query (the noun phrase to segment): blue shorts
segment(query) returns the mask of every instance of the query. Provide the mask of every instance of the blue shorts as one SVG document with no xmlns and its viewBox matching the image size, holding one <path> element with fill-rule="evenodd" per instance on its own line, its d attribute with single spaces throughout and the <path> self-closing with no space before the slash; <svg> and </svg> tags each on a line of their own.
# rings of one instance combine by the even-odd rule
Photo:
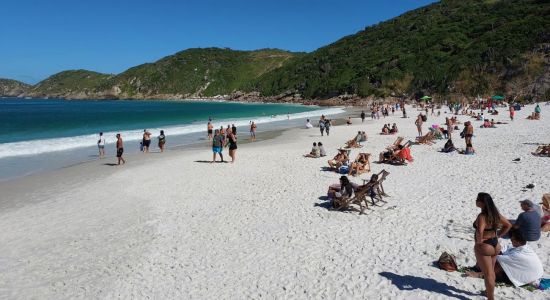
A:
<svg viewBox="0 0 550 300">
<path fill-rule="evenodd" d="M 221 147 L 212 147 L 213 152 L 216 153 L 221 153 L 223 148 Z"/>
</svg>

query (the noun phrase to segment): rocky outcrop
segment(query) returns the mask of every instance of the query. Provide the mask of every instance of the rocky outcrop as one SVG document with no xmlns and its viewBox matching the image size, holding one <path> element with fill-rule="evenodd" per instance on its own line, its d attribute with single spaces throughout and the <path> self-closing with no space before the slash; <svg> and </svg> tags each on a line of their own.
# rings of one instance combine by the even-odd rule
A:
<svg viewBox="0 0 550 300">
<path fill-rule="evenodd" d="M 15 80 L 7 79 L 0 79 L 0 96 L 5 97 L 18 97 L 23 96 L 29 91 L 32 86 Z"/>
</svg>

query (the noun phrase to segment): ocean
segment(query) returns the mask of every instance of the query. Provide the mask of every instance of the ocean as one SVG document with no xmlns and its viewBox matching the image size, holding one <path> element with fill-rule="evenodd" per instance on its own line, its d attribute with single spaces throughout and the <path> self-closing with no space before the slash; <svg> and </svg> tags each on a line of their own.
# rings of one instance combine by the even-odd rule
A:
<svg viewBox="0 0 550 300">
<path fill-rule="evenodd" d="M 125 150 L 129 148 L 130 153 L 138 151 L 143 130 L 147 129 L 156 137 L 161 129 L 165 131 L 168 149 L 205 141 L 206 136 L 206 124 L 210 118 L 215 128 L 235 124 L 240 132 L 247 132 L 250 121 L 257 123 L 259 132 L 300 126 L 304 124 L 305 119 L 317 117 L 321 115 L 335 115 L 343 112 L 342 108 L 326 108 L 289 104 L 271 104 L 249 103 L 190 101 L 96 100 L 25 99 L 13 98 L 2 98 L 0 102 L 0 180 L 23 176 L 37 172 L 59 168 L 97 158 L 97 141 L 99 132 L 104 132 L 108 149 L 113 148 L 116 133 L 121 133 L 125 143 Z"/>
</svg>

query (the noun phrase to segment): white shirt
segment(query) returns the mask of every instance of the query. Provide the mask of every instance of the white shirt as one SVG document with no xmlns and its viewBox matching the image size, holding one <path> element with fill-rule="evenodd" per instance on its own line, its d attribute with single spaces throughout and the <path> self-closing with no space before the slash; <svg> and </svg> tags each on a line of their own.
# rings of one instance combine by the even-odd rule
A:
<svg viewBox="0 0 550 300">
<path fill-rule="evenodd" d="M 98 141 L 98 145 L 101 146 L 105 146 L 105 140 L 104 136 L 100 136 L 99 140 Z"/>
<path fill-rule="evenodd" d="M 503 245 L 502 252 L 504 254 L 497 256 L 497 260 L 512 283 L 517 287 L 533 282 L 539 279 L 543 276 L 543 267 L 541 262 L 534 250 L 528 245 L 513 248 L 509 243 L 508 245 Z"/>
</svg>

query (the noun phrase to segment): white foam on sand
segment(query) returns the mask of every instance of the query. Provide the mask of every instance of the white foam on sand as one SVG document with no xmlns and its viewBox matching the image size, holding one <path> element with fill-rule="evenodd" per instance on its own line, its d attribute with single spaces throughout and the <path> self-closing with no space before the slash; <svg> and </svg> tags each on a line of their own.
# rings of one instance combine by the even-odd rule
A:
<svg viewBox="0 0 550 300">
<path fill-rule="evenodd" d="M 550 108 L 544 106 L 541 121 L 524 120 L 532 106 L 518 112 L 513 123 L 493 129 L 481 129 L 476 126 L 473 142 L 478 154 L 472 156 L 439 153 L 443 140 L 432 146 L 416 145 L 412 147 L 413 163 L 406 166 L 372 165 L 374 173 L 386 168 L 390 173 L 385 184 L 389 202 L 362 215 L 352 212 L 328 211 L 324 199 L 328 185 L 337 182 L 340 175 L 322 170 L 328 159 L 309 159 L 301 157 L 310 150 L 312 142 L 322 141 L 330 156 L 359 130 L 367 131 L 370 139 L 361 151 L 377 154 L 395 140 L 395 136 L 378 136 L 383 123 L 397 123 L 401 135 L 413 140 L 416 133 L 413 118 L 403 119 L 397 116 L 361 124 L 357 118 L 352 126 L 334 126 L 329 137 L 321 137 L 317 129 L 293 129 L 270 141 L 239 145 L 236 164 L 202 163 L 211 159 L 209 143 L 205 142 L 204 151 L 142 155 L 129 158 L 124 167 L 110 167 L 99 161 L 56 172 L 56 179 L 45 174 L 9 183 L 0 183 L 5 198 L 0 204 L 0 299 L 146 298 L 165 299 L 241 299 L 246 298 L 291 299 L 483 299 L 478 293 L 484 289 L 483 280 L 461 277 L 459 273 L 448 273 L 434 267 L 433 263 L 445 249 L 454 253 L 462 266 L 474 265 L 472 224 L 478 212 L 475 203 L 476 194 L 484 190 L 493 196 L 502 214 L 513 219 L 521 212 L 518 201 L 528 198 L 537 202 L 550 186 L 550 159 L 529 155 L 538 143 L 549 143 Z M 548 299 L 548 293 L 509 287 L 497 287 L 496 294 L 499 299 Z M 533 245 L 543 264 L 548 279 L 550 267 L 548 233 Z M 443 124 L 445 113 L 438 118 L 428 116 L 428 124 Z M 507 121 L 507 115 L 503 108 L 496 120 Z M 535 189 L 523 189 L 529 183 L 535 183 Z M 463 147 L 463 140 L 455 139 L 457 147 Z M 417 111 L 409 107 L 408 114 L 413 117 Z M 462 122 L 471 119 L 460 115 Z"/>
</svg>

